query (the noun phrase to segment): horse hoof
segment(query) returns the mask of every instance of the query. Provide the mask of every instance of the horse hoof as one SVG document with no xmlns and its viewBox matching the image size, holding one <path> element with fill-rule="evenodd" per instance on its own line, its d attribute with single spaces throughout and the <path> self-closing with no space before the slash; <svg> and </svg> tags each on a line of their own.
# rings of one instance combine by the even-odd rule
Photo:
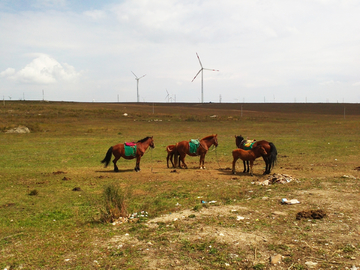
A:
<svg viewBox="0 0 360 270">
<path fill-rule="evenodd" d="M 237 173 L 234 171 L 231 173 L 235 175 Z"/>
</svg>

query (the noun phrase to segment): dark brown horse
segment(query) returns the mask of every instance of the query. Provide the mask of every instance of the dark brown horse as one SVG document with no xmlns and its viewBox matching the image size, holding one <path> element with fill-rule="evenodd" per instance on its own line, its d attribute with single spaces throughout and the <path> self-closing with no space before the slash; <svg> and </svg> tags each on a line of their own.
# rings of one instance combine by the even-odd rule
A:
<svg viewBox="0 0 360 270">
<path fill-rule="evenodd" d="M 169 168 L 169 159 L 173 167 L 175 167 L 173 160 L 176 150 L 175 145 L 168 145 L 166 149 L 167 153 L 167 168 Z"/>
<path fill-rule="evenodd" d="M 259 145 L 263 146 L 267 154 L 262 156 L 265 162 L 266 166 L 266 168 L 264 174 L 270 174 L 271 170 L 274 166 L 277 159 L 277 150 L 274 144 L 265 140 L 260 140 L 262 141 L 255 141 L 252 147 L 255 147 Z M 246 149 L 244 145 L 244 141 L 245 143 L 246 141 L 241 135 L 239 136 L 235 136 L 236 140 L 236 146 L 241 149 Z M 247 169 L 246 166 L 245 161 L 243 161 L 244 167 L 244 172 L 249 172 L 249 162 L 247 162 Z"/>
<path fill-rule="evenodd" d="M 125 153 L 125 149 L 124 144 L 118 144 L 109 148 L 104 159 L 100 163 L 105 163 L 105 167 L 107 167 L 111 160 L 112 154 L 115 157 L 113 161 L 114 165 L 114 171 L 118 173 L 119 170 L 116 164 L 118 160 L 122 157 L 126 159 L 132 159 L 136 158 L 136 164 L 135 168 L 134 168 L 136 172 L 140 171 L 140 162 L 141 158 L 144 154 L 148 147 L 155 148 L 154 144 L 153 137 L 147 137 L 143 139 L 136 142 L 136 151 L 134 155 L 126 156 Z"/>
<path fill-rule="evenodd" d="M 232 172 L 234 174 L 236 174 L 235 167 L 236 161 L 239 159 L 250 162 L 250 173 L 252 177 L 253 175 L 253 164 L 255 160 L 256 159 L 261 156 L 267 155 L 267 153 L 263 146 L 259 145 L 256 146 L 249 150 L 240 149 L 240 148 L 233 150 L 232 155 L 233 155 Z"/>
<path fill-rule="evenodd" d="M 178 158 L 180 159 L 179 164 L 179 168 L 180 166 L 180 161 L 181 161 L 184 167 L 188 168 L 185 162 L 185 159 L 186 155 L 195 156 L 200 156 L 200 164 L 199 162 L 200 169 L 205 169 L 204 164 L 205 156 L 211 146 L 213 145 L 216 147 L 218 146 L 217 135 L 217 134 L 214 135 L 210 135 L 205 137 L 200 140 L 200 144 L 195 153 L 190 153 L 190 148 L 189 141 L 182 141 L 177 143 L 175 147 L 176 148 L 175 159 L 175 163 L 174 161 L 175 166 L 175 168 L 178 162 Z"/>
</svg>

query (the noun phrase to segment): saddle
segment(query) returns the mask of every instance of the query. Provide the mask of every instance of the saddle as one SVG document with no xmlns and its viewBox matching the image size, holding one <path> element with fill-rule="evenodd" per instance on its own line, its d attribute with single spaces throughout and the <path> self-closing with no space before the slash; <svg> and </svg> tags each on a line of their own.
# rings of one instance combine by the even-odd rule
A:
<svg viewBox="0 0 360 270">
<path fill-rule="evenodd" d="M 124 142 L 125 146 L 133 147 L 137 145 L 136 144 L 135 142 L 125 142 L 125 144 Z"/>
<path fill-rule="evenodd" d="M 256 140 L 244 140 L 241 142 L 241 146 L 242 145 L 244 150 L 248 150 L 252 149 L 253 145 L 255 144 Z"/>
<path fill-rule="evenodd" d="M 125 142 L 124 145 L 125 156 L 136 156 L 136 152 L 137 148 L 136 143 L 132 142 Z"/>
<path fill-rule="evenodd" d="M 200 145 L 200 141 L 197 139 L 191 139 L 189 142 L 189 151 L 191 154 L 195 154 L 197 150 Z"/>
</svg>

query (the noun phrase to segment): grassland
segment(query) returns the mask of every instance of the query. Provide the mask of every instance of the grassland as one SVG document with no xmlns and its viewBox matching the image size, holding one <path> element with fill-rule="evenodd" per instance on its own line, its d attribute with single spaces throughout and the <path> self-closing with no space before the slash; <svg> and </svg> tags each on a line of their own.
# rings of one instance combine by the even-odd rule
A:
<svg viewBox="0 0 360 270">
<path fill-rule="evenodd" d="M 317 263 L 316 269 L 344 269 L 360 265 L 359 181 L 360 104 L 192 104 L 170 103 L 157 104 L 113 103 L 80 103 L 13 101 L 0 106 L 0 262 L 0 269 L 226 269 L 307 269 L 309 262 Z M 255 176 L 240 173 L 231 175 L 231 151 L 236 148 L 234 134 L 271 141 L 276 145 L 279 155 L 273 173 L 287 174 L 298 180 L 289 183 L 264 186 L 252 184 L 267 178 L 262 175 L 264 164 L 259 158 L 254 167 Z M 211 134 L 218 134 L 219 146 L 208 153 L 205 160 L 206 170 L 198 170 L 198 158 L 187 157 L 188 170 L 166 168 L 166 146 L 178 141 L 204 137 Z M 118 164 L 120 172 L 114 173 L 111 166 L 104 168 L 100 163 L 109 147 L 118 143 L 142 139 L 147 136 L 154 136 L 155 149 L 148 151 L 141 160 L 141 173 L 134 172 L 135 161 L 120 160 Z M 103 198 L 104 188 L 111 184 L 118 186 L 127 194 L 126 201 L 128 213 L 146 211 L 148 216 L 135 221 L 116 225 L 100 222 L 100 211 L 104 206 Z M 322 209 L 328 214 L 322 219 L 294 219 L 298 211 Z M 32 133 L 24 134 L 4 133 L 20 125 L 28 127 Z M 269 263 L 269 258 L 277 253 L 282 255 L 281 263 L 275 266 Z M 294 205 L 281 205 L 281 198 L 297 199 L 302 203 Z M 236 171 L 243 171 L 240 162 Z M 202 204 L 201 200 L 217 202 Z"/>
</svg>

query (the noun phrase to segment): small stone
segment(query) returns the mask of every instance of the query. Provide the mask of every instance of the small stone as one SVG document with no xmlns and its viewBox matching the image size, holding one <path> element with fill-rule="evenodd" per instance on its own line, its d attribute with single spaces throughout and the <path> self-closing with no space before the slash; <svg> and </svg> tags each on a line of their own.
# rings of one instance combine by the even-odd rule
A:
<svg viewBox="0 0 360 270">
<path fill-rule="evenodd" d="M 281 262 L 282 256 L 281 254 L 276 254 L 278 255 L 271 256 L 270 259 L 270 263 L 274 265 L 275 265 Z"/>
<path fill-rule="evenodd" d="M 280 216 L 285 216 L 288 214 L 285 212 L 275 211 L 273 212 L 272 213 L 272 214 Z"/>
<path fill-rule="evenodd" d="M 310 261 L 306 262 L 305 261 L 305 265 L 309 268 L 312 269 L 316 268 L 316 267 L 318 263 Z"/>
</svg>

